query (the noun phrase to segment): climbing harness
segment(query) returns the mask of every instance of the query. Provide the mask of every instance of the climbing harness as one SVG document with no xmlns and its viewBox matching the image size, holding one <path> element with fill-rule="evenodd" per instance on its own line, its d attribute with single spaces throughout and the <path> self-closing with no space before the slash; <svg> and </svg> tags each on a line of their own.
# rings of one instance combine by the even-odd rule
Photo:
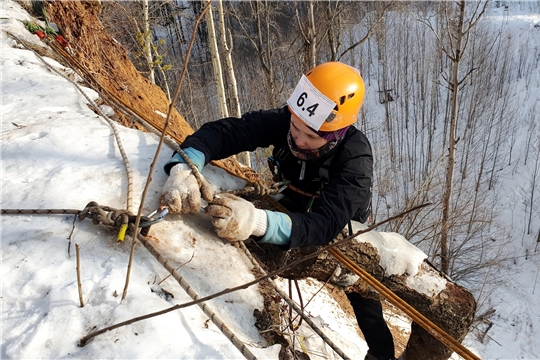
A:
<svg viewBox="0 0 540 360">
<path fill-rule="evenodd" d="M 268 165 L 273 177 L 275 184 L 270 187 L 272 188 L 276 186 L 280 187 L 276 193 L 280 193 L 287 188 L 308 197 L 317 198 L 320 196 L 317 194 L 313 194 L 302 190 L 296 187 L 291 184 L 290 180 L 286 179 L 281 171 L 281 167 L 279 162 L 274 156 L 269 156 L 267 160 Z M 265 193 L 260 196 L 266 195 Z"/>
</svg>

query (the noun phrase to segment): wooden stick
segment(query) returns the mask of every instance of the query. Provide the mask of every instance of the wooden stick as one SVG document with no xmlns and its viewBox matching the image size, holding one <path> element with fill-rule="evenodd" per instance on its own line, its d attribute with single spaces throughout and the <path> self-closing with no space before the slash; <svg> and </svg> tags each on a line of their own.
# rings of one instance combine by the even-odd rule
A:
<svg viewBox="0 0 540 360">
<path fill-rule="evenodd" d="M 151 181 L 153 171 L 158 159 L 166 134 L 170 119 L 180 92 L 183 79 L 187 71 L 187 67 L 192 48 L 196 37 L 196 33 L 199 23 L 206 12 L 209 9 L 212 2 L 210 1 L 202 10 L 194 25 L 191 41 L 186 54 L 183 68 L 176 91 L 172 100 L 171 100 L 160 140 L 152 163 L 148 175 L 142 195 L 134 227 L 134 233 L 132 241 L 128 266 L 124 288 L 122 296 L 122 300 L 126 299 L 133 261 L 136 241 L 139 231 L 139 225 L 145 200 Z"/>
<path fill-rule="evenodd" d="M 78 294 L 79 292 L 80 307 L 84 307 L 84 303 L 82 291 L 82 287 L 80 271 L 80 247 L 78 243 L 76 243 L 76 259 L 77 267 L 76 265 L 77 274 Z"/>
</svg>

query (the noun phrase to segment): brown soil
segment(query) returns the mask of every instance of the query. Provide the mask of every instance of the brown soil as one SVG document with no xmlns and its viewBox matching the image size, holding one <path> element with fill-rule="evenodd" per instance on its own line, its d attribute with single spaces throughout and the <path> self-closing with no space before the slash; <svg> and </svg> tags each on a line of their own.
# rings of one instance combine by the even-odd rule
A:
<svg viewBox="0 0 540 360">
<path fill-rule="evenodd" d="M 259 290 L 263 296 L 264 302 L 264 309 L 255 309 L 254 314 L 256 321 L 255 325 L 259 330 L 262 336 L 271 344 L 278 343 L 282 345 L 282 352 L 290 349 L 290 345 L 288 340 L 281 332 L 277 330 L 281 324 L 280 310 L 279 305 L 281 299 L 267 282 L 263 282 L 259 284 Z M 396 357 L 400 357 L 405 350 L 411 331 L 392 324 L 392 322 L 387 322 L 394 339 L 395 351 Z M 345 292 L 330 284 L 326 284 L 328 293 L 334 298 L 347 315 L 354 319 L 355 315 L 353 310 L 345 294 Z M 389 302 L 383 299 L 382 302 L 383 310 L 387 315 L 388 313 L 408 319 L 407 316 Z M 363 334 L 357 326 L 358 335 L 362 338 L 364 338 Z"/>
<path fill-rule="evenodd" d="M 169 101 L 162 89 L 151 83 L 139 73 L 129 59 L 126 50 L 107 33 L 99 18 L 101 7 L 100 1 L 45 1 L 47 11 L 51 21 L 57 24 L 70 44 L 71 52 L 75 61 L 67 66 L 80 66 L 79 70 L 84 69 L 93 77 L 82 75 L 86 80 L 93 84 L 107 103 L 119 103 L 127 107 L 137 114 L 161 132 L 165 124 L 165 119 L 158 112 L 166 115 L 169 111 Z M 173 108 L 166 133 L 180 143 L 194 131 L 181 115 Z M 257 174 L 249 168 L 242 167 L 234 158 L 213 162 L 213 164 L 238 177 L 254 182 L 258 179 Z M 126 126 L 142 129 L 135 121 L 117 112 L 119 122 Z"/>
</svg>

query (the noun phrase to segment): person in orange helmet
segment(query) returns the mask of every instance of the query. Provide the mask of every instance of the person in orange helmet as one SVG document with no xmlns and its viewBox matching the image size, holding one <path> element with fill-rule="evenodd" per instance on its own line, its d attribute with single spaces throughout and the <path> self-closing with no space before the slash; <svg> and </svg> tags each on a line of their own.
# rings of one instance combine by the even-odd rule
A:
<svg viewBox="0 0 540 360">
<path fill-rule="evenodd" d="M 355 68 L 339 62 L 327 62 L 315 67 L 302 77 L 288 100 L 287 105 L 277 109 L 249 112 L 238 118 L 227 118 L 205 124 L 181 144 L 182 149 L 199 171 L 212 160 L 218 160 L 246 151 L 273 146 L 269 163 L 274 173 L 274 180 L 286 184 L 281 202 L 290 213 L 257 209 L 251 202 L 230 194 L 218 194 L 205 210 L 212 217 L 217 235 L 231 242 L 253 239 L 259 243 L 275 244 L 286 250 L 310 246 L 322 246 L 332 241 L 351 220 L 366 222 L 370 214 L 373 161 L 371 146 L 366 136 L 354 126 L 364 99 L 365 86 L 359 71 Z M 201 195 L 194 175 L 180 154 L 175 152 L 163 168 L 170 176 L 164 186 L 160 199 L 161 206 L 167 206 L 172 213 L 200 212 Z M 364 298 L 354 292 L 348 296 L 369 348 L 366 359 L 395 359 L 393 338 L 383 318 L 380 301 Z"/>
</svg>

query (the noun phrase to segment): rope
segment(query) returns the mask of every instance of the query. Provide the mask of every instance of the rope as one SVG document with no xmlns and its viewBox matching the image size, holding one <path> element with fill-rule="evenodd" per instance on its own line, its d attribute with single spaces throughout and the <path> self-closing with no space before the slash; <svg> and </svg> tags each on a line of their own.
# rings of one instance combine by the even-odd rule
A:
<svg viewBox="0 0 540 360">
<path fill-rule="evenodd" d="M 247 360 L 256 360 L 257 358 L 249 349 L 246 344 L 237 337 L 231 330 L 215 313 L 206 302 L 197 304 L 226 337 L 241 353 Z M 168 262 L 166 258 L 161 255 L 142 234 L 138 239 L 145 247 L 156 259 L 177 281 L 190 297 L 194 300 L 201 298 L 197 293 L 185 279 L 176 269 L 173 265 Z"/>
<path fill-rule="evenodd" d="M 203 199 L 209 202 L 213 200 L 214 196 L 212 186 L 203 178 L 198 169 L 195 165 L 182 149 L 178 146 L 177 152 L 181 155 L 184 160 L 189 166 L 197 180 L 200 190 Z"/>
<path fill-rule="evenodd" d="M 69 209 L 2 209 L 1 212 L 2 215 L 6 214 L 7 215 L 45 215 L 50 214 L 54 215 L 61 214 L 78 214 L 81 210 Z"/>
</svg>

